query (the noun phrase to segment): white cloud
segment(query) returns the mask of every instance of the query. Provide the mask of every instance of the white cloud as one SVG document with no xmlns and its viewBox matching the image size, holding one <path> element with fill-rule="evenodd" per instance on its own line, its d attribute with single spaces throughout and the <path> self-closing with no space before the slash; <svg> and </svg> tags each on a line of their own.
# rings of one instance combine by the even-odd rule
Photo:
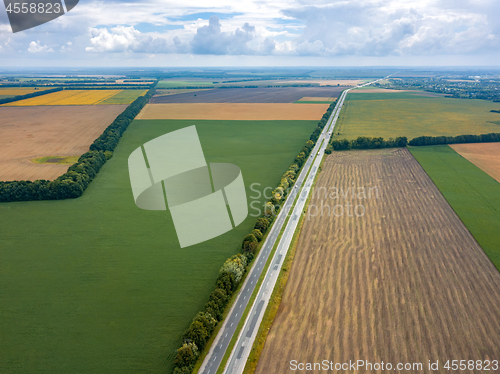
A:
<svg viewBox="0 0 500 374">
<path fill-rule="evenodd" d="M 107 28 L 94 28 L 91 30 L 92 38 L 89 40 L 92 46 L 86 48 L 86 52 L 111 52 L 116 53 L 125 52 L 148 53 L 182 53 L 188 51 L 188 46 L 177 37 L 173 37 L 171 41 L 167 35 L 157 35 L 145 33 L 144 34 L 137 30 L 132 26 L 128 27 L 124 26 L 118 26 L 108 30 Z"/>
<path fill-rule="evenodd" d="M 54 52 L 54 50 L 46 45 L 42 45 L 39 40 L 35 41 L 37 42 L 33 41 L 29 44 L 28 51 L 28 52 L 33 53 L 41 53 Z"/>
<path fill-rule="evenodd" d="M 379 0 L 274 0 L 270 1 L 252 0 L 214 0 L 208 4 L 205 0 L 190 0 L 188 6 L 184 0 L 137 0 L 117 1 L 88 0 L 80 3 L 68 14 L 44 25 L 20 33 L 12 34 L 5 14 L 0 14 L 0 51 L 3 57 L 24 59 L 36 52 L 45 59 L 68 59 L 98 62 L 100 58 L 109 58 L 115 61 L 136 59 L 165 61 L 171 55 L 185 54 L 187 60 L 191 54 L 222 56 L 274 56 L 288 62 L 286 58 L 297 57 L 337 59 L 350 57 L 358 61 L 360 57 L 371 63 L 377 61 L 432 56 L 452 56 L 449 61 L 455 63 L 457 56 L 500 55 L 500 2 L 496 0 Z M 209 21 L 209 15 L 218 15 Z"/>
<path fill-rule="evenodd" d="M 272 40 L 266 39 L 261 47 L 254 49 L 247 44 L 255 38 L 255 27 L 250 25 L 249 23 L 245 23 L 242 28 L 238 28 L 234 31 L 221 32 L 221 25 L 218 17 L 212 16 L 209 21 L 209 25 L 199 27 L 191 42 L 191 52 L 197 54 L 230 55 L 249 55 L 259 53 L 270 53 L 275 48 Z"/>
<path fill-rule="evenodd" d="M 307 23 L 303 33 L 293 42 L 295 54 L 307 55 L 343 56 L 348 55 L 377 56 L 426 55 L 441 54 L 463 54 L 485 52 L 500 47 L 499 36 L 496 32 L 496 22 L 492 22 L 487 14 L 475 13 L 474 8 L 462 9 L 439 6 L 437 1 L 429 1 L 412 5 L 394 1 L 384 1 L 380 2 L 355 0 L 347 3 L 343 1 L 331 2 L 322 6 L 309 6 L 287 9 L 282 13 Z"/>
</svg>

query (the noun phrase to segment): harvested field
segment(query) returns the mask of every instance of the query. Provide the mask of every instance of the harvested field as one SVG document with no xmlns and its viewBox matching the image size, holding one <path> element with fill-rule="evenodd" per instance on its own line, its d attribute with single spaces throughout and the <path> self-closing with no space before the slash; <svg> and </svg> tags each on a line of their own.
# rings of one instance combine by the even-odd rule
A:
<svg viewBox="0 0 500 374">
<path fill-rule="evenodd" d="M 53 164 L 36 164 L 32 159 L 49 156 L 79 156 L 87 151 L 89 146 L 118 115 L 125 109 L 127 105 L 114 105 L 110 106 L 71 106 L 41 107 L 0 107 L 0 114 L 0 165 L 0 181 L 19 180 L 54 179 L 65 172 L 69 165 Z"/>
<path fill-rule="evenodd" d="M 500 143 L 477 143 L 475 144 L 454 144 L 449 146 L 452 148 L 462 156 L 487 173 L 499 182 L 500 182 Z"/>
<path fill-rule="evenodd" d="M 18 101 L 2 105 L 3 106 L 51 106 L 74 105 L 95 105 L 120 93 L 123 90 L 64 90 L 36 97 Z"/>
<path fill-rule="evenodd" d="M 150 101 L 151 104 L 165 103 L 292 103 L 297 101 L 306 96 L 313 97 L 338 97 L 343 88 L 339 87 L 288 87 L 276 88 L 223 88 L 201 91 L 194 94 L 190 92 L 184 94 L 154 97 Z"/>
<path fill-rule="evenodd" d="M 328 108 L 330 104 L 305 104 L 301 105 L 289 104 L 234 104 L 224 103 L 212 104 L 201 103 L 197 104 L 147 104 L 136 119 L 177 119 L 222 120 L 250 120 L 254 121 L 267 120 L 320 120 Z"/>
<path fill-rule="evenodd" d="M 440 368 L 432 373 L 450 373 L 442 368 L 446 360 L 494 360 L 500 356 L 500 274 L 448 204 L 437 188 L 407 149 L 391 150 L 335 152 L 327 158 L 319 178 L 300 237 L 294 261 L 278 314 L 270 331 L 256 371 L 260 374 L 278 374 L 290 372 L 290 360 L 313 363 L 325 360 L 342 363 L 352 360 L 366 360 L 372 363 L 390 363 L 395 366 L 399 363 L 423 363 L 424 370 L 410 370 L 406 373 L 427 372 L 428 360 L 439 360 Z M 315 207 L 343 205 L 364 205 L 367 214 L 357 218 L 352 211 L 328 215 L 328 209 L 323 207 L 323 215 L 312 216 Z M 353 197 L 347 189 L 354 186 L 358 194 L 363 186 L 368 197 L 368 188 L 378 188 L 379 195 L 372 189 L 372 198 Z M 335 199 L 330 188 L 327 199 L 323 191 L 318 194 L 320 187 L 329 188 L 335 187 L 348 196 Z M 351 373 L 380 372 L 375 370 L 358 370 Z M 330 373 L 339 371 L 325 370 Z"/>
</svg>

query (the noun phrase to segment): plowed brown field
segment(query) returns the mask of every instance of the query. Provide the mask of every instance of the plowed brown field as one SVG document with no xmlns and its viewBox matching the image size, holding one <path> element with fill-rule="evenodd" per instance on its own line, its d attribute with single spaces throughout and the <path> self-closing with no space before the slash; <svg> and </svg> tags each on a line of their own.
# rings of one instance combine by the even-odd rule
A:
<svg viewBox="0 0 500 374">
<path fill-rule="evenodd" d="M 0 181 L 46 179 L 51 180 L 66 172 L 68 165 L 48 164 L 35 164 L 31 159 L 48 156 L 79 156 L 87 151 L 90 145 L 117 116 L 125 109 L 128 105 L 102 105 L 100 106 L 69 106 L 15 107 L 0 107 Z"/>
<path fill-rule="evenodd" d="M 493 178 L 500 182 L 500 143 L 476 143 L 474 144 L 456 144 L 450 145 L 455 151 L 468 160 L 487 173 Z"/>
<path fill-rule="evenodd" d="M 264 120 L 320 120 L 324 113 L 328 110 L 329 104 L 301 104 L 301 105 L 285 103 L 272 104 L 262 103 L 195 103 L 191 104 L 147 104 L 137 117 L 137 119 L 179 119 L 222 120 L 253 120 L 257 121 Z"/>
<path fill-rule="evenodd" d="M 256 371 L 260 374 L 281 374 L 290 372 L 290 361 L 315 363 L 324 360 L 341 363 L 351 360 L 367 360 L 372 363 L 423 363 L 423 371 L 400 371 L 407 373 L 428 372 L 428 360 L 439 360 L 440 370 L 431 372 L 450 373 L 442 368 L 446 360 L 491 360 L 500 358 L 500 274 L 456 215 L 422 168 L 406 149 L 391 150 L 335 152 L 326 160 L 309 206 L 353 204 L 365 206 L 366 215 L 349 217 L 347 210 L 343 216 L 329 215 L 325 207 L 322 215 L 310 216 L 304 223 L 290 275 L 277 316 L 271 329 Z M 321 187 L 349 188 L 378 187 L 379 196 L 372 192 L 372 199 L 352 198 L 349 191 L 346 198 L 334 199 L 318 192 Z M 346 370 L 350 373 L 381 372 L 374 370 Z M 336 370 L 313 370 L 306 373 L 332 373 Z M 480 373 L 479 369 L 459 372 Z"/>
</svg>

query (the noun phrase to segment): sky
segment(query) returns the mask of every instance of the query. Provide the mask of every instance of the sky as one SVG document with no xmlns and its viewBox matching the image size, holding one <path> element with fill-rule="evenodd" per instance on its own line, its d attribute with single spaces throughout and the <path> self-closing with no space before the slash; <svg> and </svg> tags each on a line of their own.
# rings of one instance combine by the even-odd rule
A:
<svg viewBox="0 0 500 374">
<path fill-rule="evenodd" d="M 351 0 L 347 1 L 297 0 L 211 0 L 124 0 L 80 0 L 77 6 L 68 13 L 48 23 L 22 32 L 12 33 L 4 6 L 0 4 L 0 67 L 39 66 L 223 66 L 500 66 L 500 0 Z"/>
</svg>

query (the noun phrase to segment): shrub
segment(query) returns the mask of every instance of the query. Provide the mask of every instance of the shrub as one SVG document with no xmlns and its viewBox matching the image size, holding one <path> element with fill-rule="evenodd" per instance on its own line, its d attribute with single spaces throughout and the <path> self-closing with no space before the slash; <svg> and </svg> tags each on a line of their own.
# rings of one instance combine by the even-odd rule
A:
<svg viewBox="0 0 500 374">
<path fill-rule="evenodd" d="M 262 232 L 260 230 L 256 229 L 253 229 L 251 233 L 257 240 L 258 241 L 260 242 L 262 240 L 263 236 Z"/>
</svg>

